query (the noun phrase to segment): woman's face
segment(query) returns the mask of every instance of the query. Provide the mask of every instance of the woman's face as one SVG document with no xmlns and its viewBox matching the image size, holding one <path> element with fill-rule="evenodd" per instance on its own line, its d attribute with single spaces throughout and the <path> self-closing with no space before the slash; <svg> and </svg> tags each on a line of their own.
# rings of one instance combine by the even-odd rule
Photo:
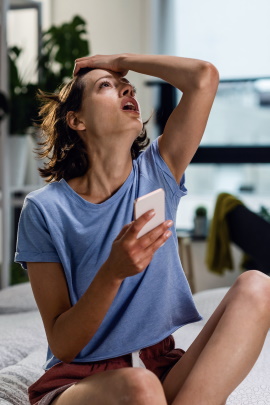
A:
<svg viewBox="0 0 270 405">
<path fill-rule="evenodd" d="M 108 70 L 99 69 L 95 69 L 86 74 L 84 78 L 85 82 L 85 86 L 82 103 L 82 107 L 79 114 L 85 126 L 86 133 L 106 137 L 115 135 L 119 138 L 123 134 L 129 133 L 132 143 L 140 133 L 143 125 L 142 122 L 140 108 L 135 95 L 135 89 L 126 78 L 119 74 Z"/>
</svg>

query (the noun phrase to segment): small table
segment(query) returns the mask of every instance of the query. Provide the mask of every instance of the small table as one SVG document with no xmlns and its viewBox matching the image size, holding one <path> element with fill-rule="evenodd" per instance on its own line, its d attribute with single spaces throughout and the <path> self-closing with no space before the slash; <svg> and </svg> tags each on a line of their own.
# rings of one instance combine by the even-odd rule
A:
<svg viewBox="0 0 270 405">
<path fill-rule="evenodd" d="M 182 265 L 186 276 L 189 283 L 190 287 L 192 293 L 195 293 L 194 278 L 193 262 L 192 257 L 191 235 L 189 232 L 177 230 L 178 246 L 179 254 Z"/>
</svg>

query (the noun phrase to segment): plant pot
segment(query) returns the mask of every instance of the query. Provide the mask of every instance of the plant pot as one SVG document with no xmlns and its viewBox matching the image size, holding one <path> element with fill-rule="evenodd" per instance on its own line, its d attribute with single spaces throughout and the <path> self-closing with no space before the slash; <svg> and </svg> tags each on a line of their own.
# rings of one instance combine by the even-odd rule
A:
<svg viewBox="0 0 270 405">
<path fill-rule="evenodd" d="M 10 185 L 14 187 L 22 187 L 25 183 L 25 179 L 27 163 L 28 153 L 28 144 L 27 139 L 25 135 L 12 135 L 8 137 L 9 143 L 9 158 L 10 180 Z"/>
<path fill-rule="evenodd" d="M 208 224 L 207 217 L 203 216 L 196 216 L 194 219 L 194 230 L 193 235 L 198 238 L 206 238 L 207 234 L 207 226 Z"/>
</svg>

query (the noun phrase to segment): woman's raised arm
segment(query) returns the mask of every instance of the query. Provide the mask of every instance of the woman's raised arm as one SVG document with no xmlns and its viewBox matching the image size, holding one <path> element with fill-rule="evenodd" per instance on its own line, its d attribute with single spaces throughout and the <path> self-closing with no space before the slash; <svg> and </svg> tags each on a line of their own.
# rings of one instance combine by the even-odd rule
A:
<svg viewBox="0 0 270 405">
<path fill-rule="evenodd" d="M 180 102 L 174 110 L 168 120 L 163 133 L 159 140 L 159 146 L 161 155 L 171 170 L 177 182 L 179 182 L 184 171 L 194 155 L 198 147 L 204 132 L 215 96 L 219 82 L 219 75 L 215 66 L 208 62 L 196 59 L 162 55 L 118 54 L 120 55 L 98 55 L 77 59 L 75 63 L 74 74 L 76 75 L 80 69 L 86 67 L 106 69 L 116 71 L 125 75 L 130 70 L 140 73 L 157 77 L 164 80 L 180 90 L 183 94 Z"/>
</svg>

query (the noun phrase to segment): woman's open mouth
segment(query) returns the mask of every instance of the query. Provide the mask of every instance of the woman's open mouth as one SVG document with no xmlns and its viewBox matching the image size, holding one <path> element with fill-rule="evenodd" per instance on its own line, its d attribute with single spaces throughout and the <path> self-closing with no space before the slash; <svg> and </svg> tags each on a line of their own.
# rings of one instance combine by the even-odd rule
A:
<svg viewBox="0 0 270 405">
<path fill-rule="evenodd" d="M 128 97 L 124 97 L 123 102 L 122 100 L 121 107 L 122 111 L 129 112 L 133 113 L 140 114 L 140 112 L 139 107 L 137 102 L 134 98 Z"/>
</svg>

